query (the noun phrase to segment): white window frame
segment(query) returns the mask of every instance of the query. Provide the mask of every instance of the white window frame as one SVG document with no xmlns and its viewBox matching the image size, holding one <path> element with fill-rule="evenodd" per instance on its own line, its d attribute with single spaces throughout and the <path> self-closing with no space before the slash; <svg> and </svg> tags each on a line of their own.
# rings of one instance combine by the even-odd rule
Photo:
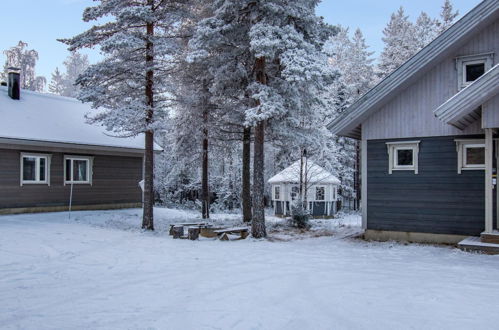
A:
<svg viewBox="0 0 499 330">
<path fill-rule="evenodd" d="M 51 154 L 30 153 L 26 153 L 22 152 L 20 156 L 20 186 L 27 185 L 37 184 L 46 185 L 50 186 L 50 174 Z M 24 167 L 23 158 L 36 158 L 36 170 L 35 174 L 36 180 L 23 180 Z M 45 159 L 45 180 L 39 180 L 40 173 L 39 169 L 40 163 L 40 159 Z"/>
<path fill-rule="evenodd" d="M 314 194 L 314 201 L 321 202 L 325 202 L 326 200 L 326 194 L 327 190 L 325 185 L 317 185 L 316 187 L 315 185 Z M 322 200 L 318 200 L 317 197 L 317 189 L 319 188 L 323 188 L 324 190 L 324 196 Z"/>
<path fill-rule="evenodd" d="M 457 168 L 458 174 L 462 174 L 462 170 L 485 170 L 485 164 L 466 164 L 466 150 L 469 148 L 485 148 L 485 139 L 455 139 L 456 145 L 458 163 Z"/>
<path fill-rule="evenodd" d="M 93 157 L 89 156 L 68 155 L 64 155 L 63 165 L 64 163 L 63 169 L 64 185 L 71 184 L 87 184 L 92 185 L 93 167 Z M 73 167 L 73 161 L 75 160 L 82 161 L 86 161 L 88 162 L 87 171 L 87 180 L 85 181 L 74 181 L 73 174 L 74 176 Z M 71 175 L 71 180 L 67 180 L 66 177 L 66 166 L 67 160 L 71 160 L 70 165 L 71 163 L 71 167 L 70 171 Z"/>
<path fill-rule="evenodd" d="M 273 186 L 274 201 L 275 200 L 277 201 L 281 200 L 281 187 L 280 185 L 277 185 Z"/>
<path fill-rule="evenodd" d="M 398 141 L 394 142 L 386 142 L 389 158 L 389 174 L 391 174 L 395 171 L 403 170 L 408 171 L 414 171 L 415 174 L 418 174 L 419 152 L 419 145 L 420 141 Z M 398 157 L 396 157 L 397 150 L 413 150 L 413 165 L 398 165 L 397 163 Z"/>
<path fill-rule="evenodd" d="M 458 73 L 458 89 L 460 90 L 466 87 L 472 83 L 472 81 L 466 81 L 466 65 L 484 64 L 484 73 L 488 71 L 493 67 L 494 57 L 494 53 L 483 53 L 485 54 L 480 54 L 465 56 L 463 56 L 456 58 L 456 65 Z"/>
</svg>

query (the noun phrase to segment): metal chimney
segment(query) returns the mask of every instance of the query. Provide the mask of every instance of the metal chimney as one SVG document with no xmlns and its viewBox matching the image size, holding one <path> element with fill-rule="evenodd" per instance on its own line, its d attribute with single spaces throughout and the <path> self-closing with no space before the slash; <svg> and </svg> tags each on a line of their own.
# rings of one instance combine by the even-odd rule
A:
<svg viewBox="0 0 499 330">
<path fill-rule="evenodd" d="M 20 98 L 20 68 L 10 67 L 6 70 L 8 70 L 8 93 L 11 98 L 15 100 L 19 100 Z"/>
</svg>

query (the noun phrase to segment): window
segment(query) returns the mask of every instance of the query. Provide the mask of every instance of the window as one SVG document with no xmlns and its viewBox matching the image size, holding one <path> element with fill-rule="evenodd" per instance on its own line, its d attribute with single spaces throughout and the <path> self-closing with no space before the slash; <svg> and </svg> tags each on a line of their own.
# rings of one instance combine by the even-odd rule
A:
<svg viewBox="0 0 499 330">
<path fill-rule="evenodd" d="M 21 153 L 21 186 L 25 184 L 49 184 L 50 155 L 38 154 L 33 154 Z"/>
<path fill-rule="evenodd" d="M 456 139 L 457 148 L 458 156 L 458 173 L 460 174 L 462 170 L 485 170 L 485 144 L 484 140 L 464 140 Z"/>
<path fill-rule="evenodd" d="M 275 186 L 274 189 L 274 200 L 280 200 L 280 186 Z"/>
<path fill-rule="evenodd" d="M 292 186 L 291 189 L 291 200 L 295 200 L 299 197 L 300 193 L 300 191 L 299 186 Z"/>
<path fill-rule="evenodd" d="M 74 156 L 64 156 L 64 168 L 65 184 L 92 184 L 92 167 L 93 159 L 92 157 Z"/>
<path fill-rule="evenodd" d="M 413 171 L 418 175 L 418 167 L 419 141 L 398 141 L 396 142 L 387 142 L 386 144 L 388 149 L 389 159 L 389 175 L 395 170 L 406 170 Z"/>
<path fill-rule="evenodd" d="M 316 187 L 316 193 L 315 200 L 318 201 L 324 201 L 325 199 L 325 187 L 321 186 L 322 187 Z"/>
<path fill-rule="evenodd" d="M 463 56 L 456 59 L 457 64 L 458 76 L 458 88 L 461 89 L 467 86 L 480 77 L 486 72 L 492 68 L 493 64 L 493 53 L 489 53 L 487 54 L 482 54 L 466 56 Z"/>
</svg>

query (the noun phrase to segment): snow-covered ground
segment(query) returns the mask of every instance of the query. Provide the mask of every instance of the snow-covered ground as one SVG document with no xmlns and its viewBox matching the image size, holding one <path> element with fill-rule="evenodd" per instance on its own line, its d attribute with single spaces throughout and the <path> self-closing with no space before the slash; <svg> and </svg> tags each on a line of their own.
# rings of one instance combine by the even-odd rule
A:
<svg viewBox="0 0 499 330">
<path fill-rule="evenodd" d="M 0 329 L 363 329 L 493 329 L 499 325 L 498 299 L 499 295 L 499 257 L 466 253 L 450 247 L 380 243 L 344 238 L 358 229 L 358 217 L 350 214 L 340 219 L 315 221 L 311 234 L 294 233 L 286 236 L 281 220 L 274 218 L 269 219 L 272 240 L 247 240 L 224 242 L 213 240 L 173 240 L 166 232 L 168 223 L 194 219 L 197 213 L 156 208 L 156 233 L 140 232 L 140 210 L 74 212 L 70 221 L 65 213 L 0 216 Z M 214 215 L 218 223 L 235 224 L 239 221 L 237 215 Z"/>
</svg>

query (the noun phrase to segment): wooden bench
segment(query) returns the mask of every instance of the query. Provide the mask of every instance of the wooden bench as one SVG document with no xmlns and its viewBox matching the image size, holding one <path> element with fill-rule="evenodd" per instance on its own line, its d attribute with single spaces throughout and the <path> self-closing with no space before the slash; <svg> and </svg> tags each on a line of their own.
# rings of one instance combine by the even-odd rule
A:
<svg viewBox="0 0 499 330">
<path fill-rule="evenodd" d="M 233 228 L 229 228 L 217 230 L 214 231 L 217 235 L 220 240 L 225 240 L 223 241 L 229 240 L 229 235 L 240 235 L 239 239 L 244 239 L 248 237 L 249 235 L 249 228 L 247 227 L 235 227 Z"/>
<path fill-rule="evenodd" d="M 186 223 L 170 224 L 169 233 L 170 236 L 175 236 L 174 233 L 174 228 L 176 227 L 182 227 L 182 232 L 183 230 L 183 228 L 186 227 L 195 226 L 200 228 L 204 226 L 208 226 L 209 225 L 205 222 L 198 222 L 194 223 Z M 177 231 L 181 231 L 179 230 L 181 229 L 177 228 Z"/>
</svg>

